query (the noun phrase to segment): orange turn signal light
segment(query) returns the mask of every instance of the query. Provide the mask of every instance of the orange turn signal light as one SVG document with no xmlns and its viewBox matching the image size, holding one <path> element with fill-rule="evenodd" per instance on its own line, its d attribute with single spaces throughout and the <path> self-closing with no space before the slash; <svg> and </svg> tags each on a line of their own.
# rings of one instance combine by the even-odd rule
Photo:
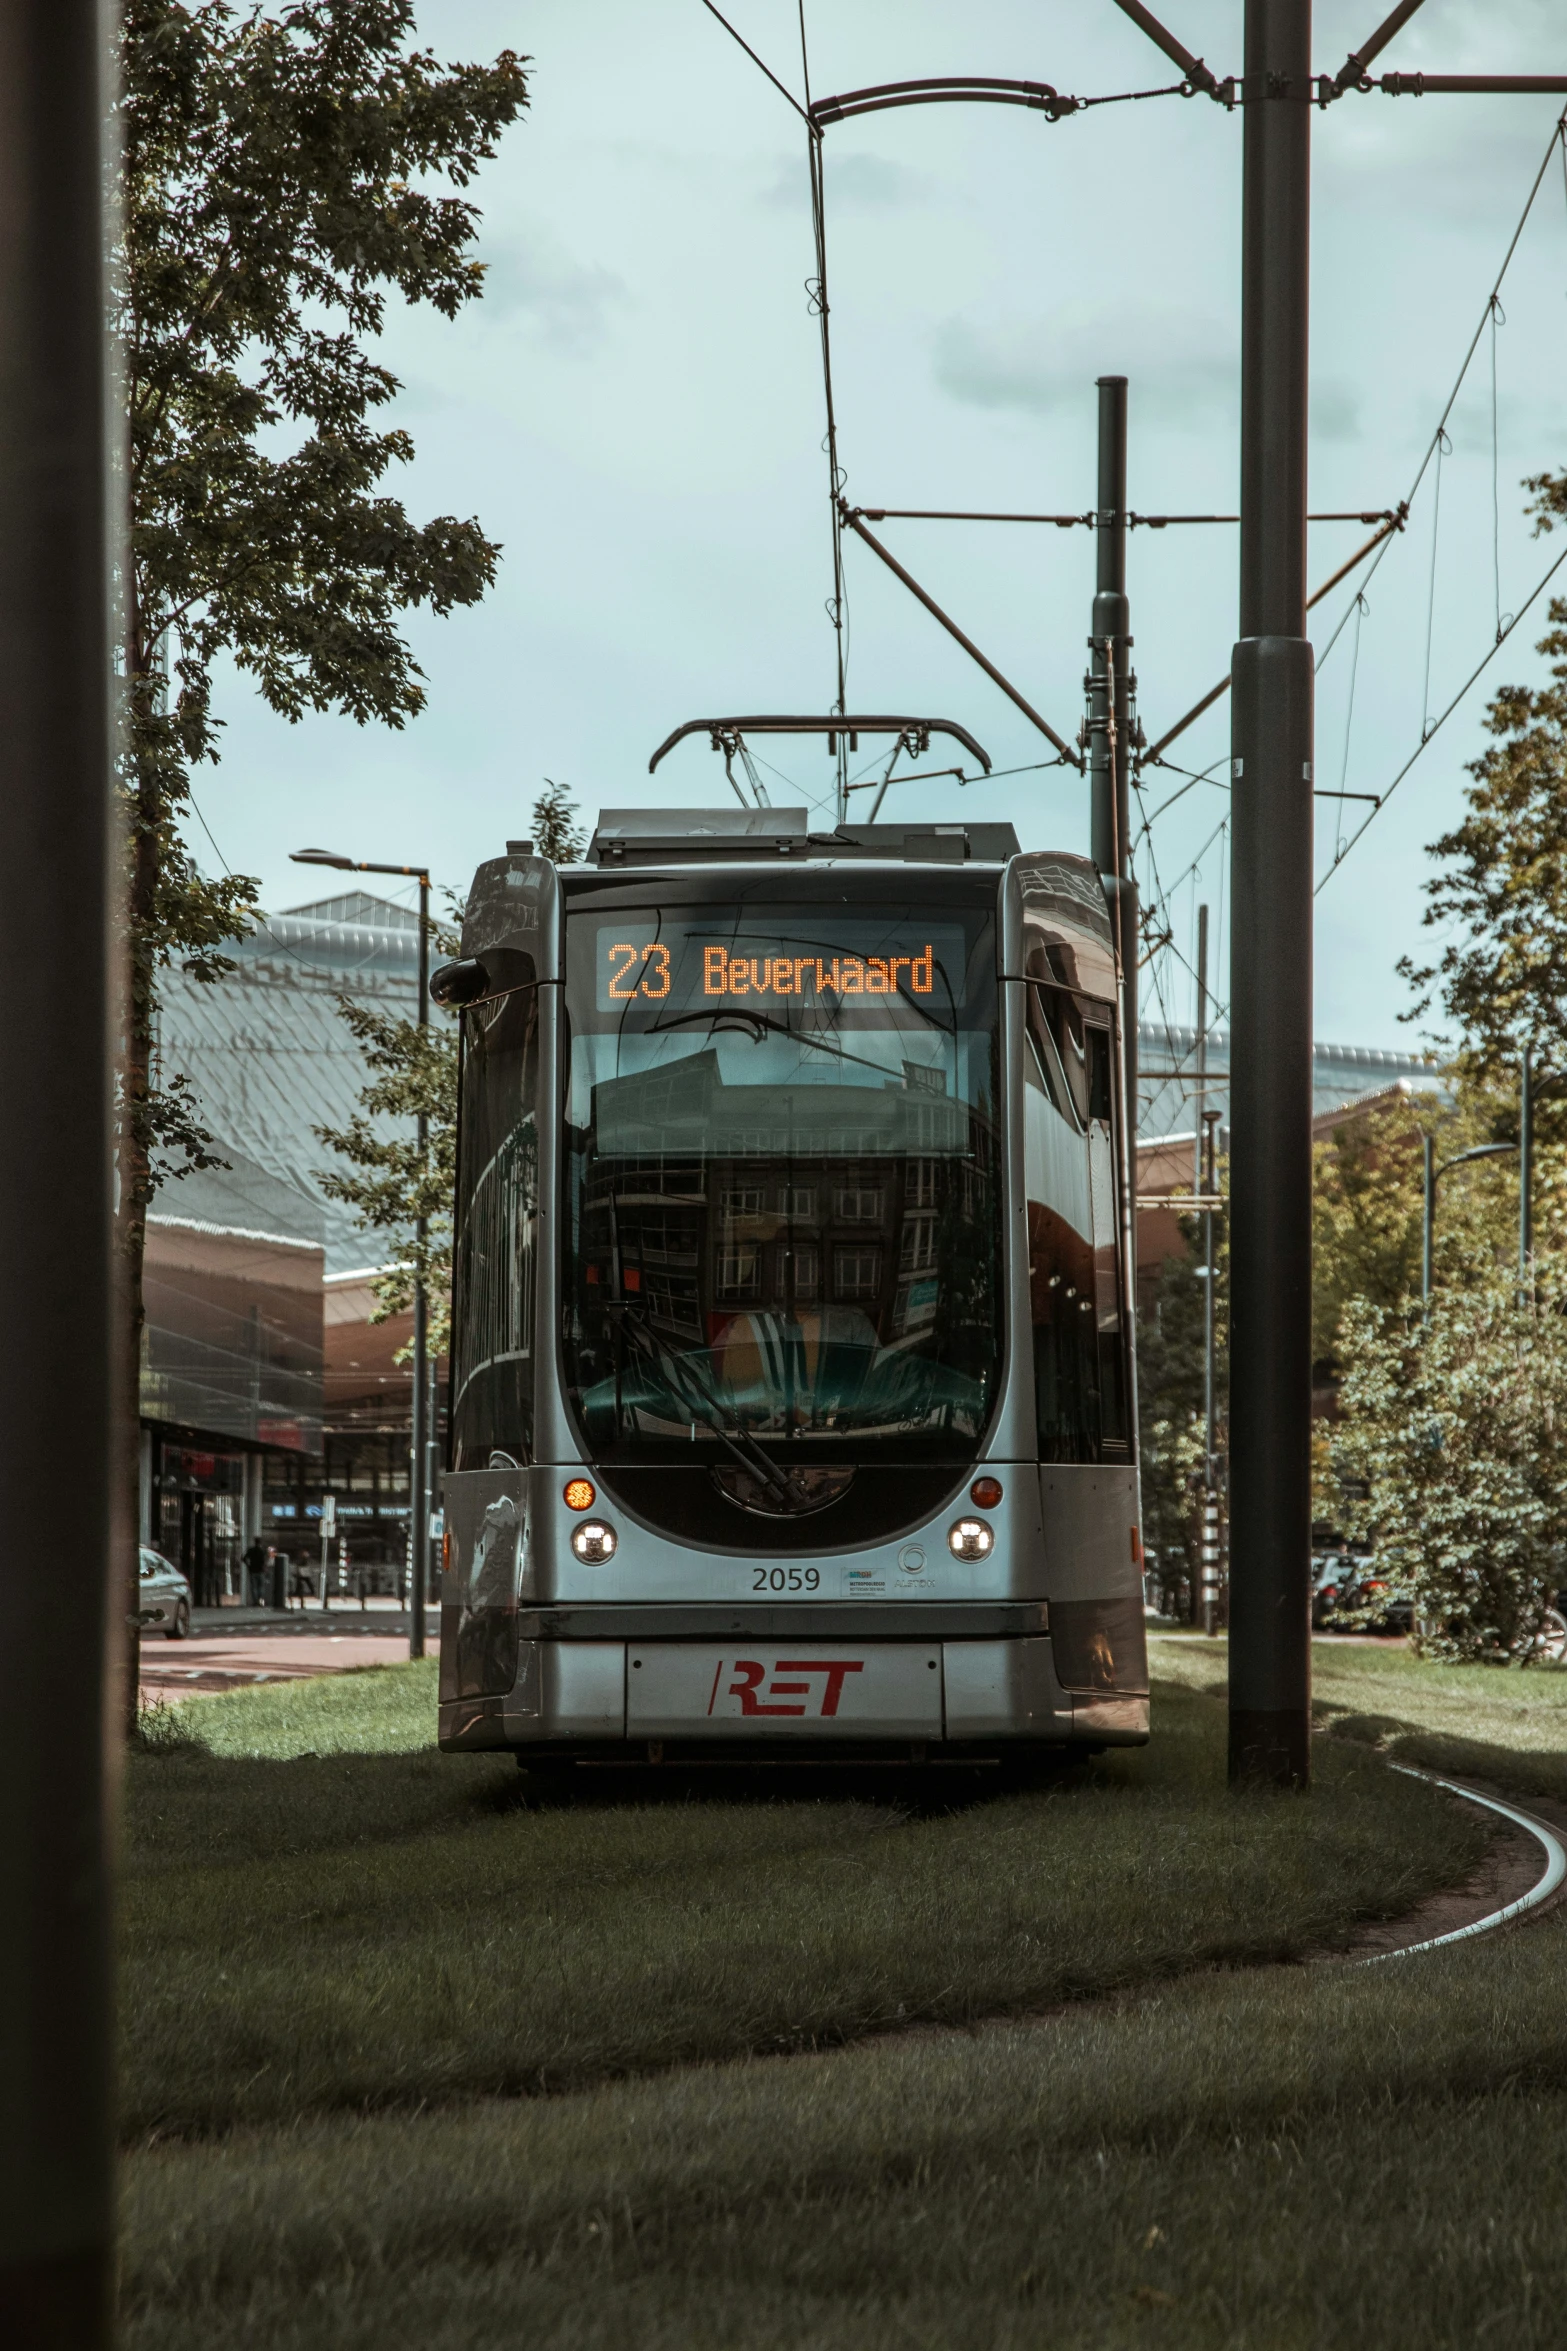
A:
<svg viewBox="0 0 1567 2351">
<path fill-rule="evenodd" d="M 591 1482 L 585 1478 L 573 1478 L 566 1483 L 563 1492 L 563 1498 L 567 1507 L 574 1511 L 584 1511 L 591 1508 L 596 1498 L 595 1489 Z"/>
<path fill-rule="evenodd" d="M 994 1508 L 1002 1499 L 1003 1489 L 999 1480 L 991 1476 L 981 1476 L 974 1481 L 970 1489 L 971 1500 L 982 1509 Z"/>
</svg>

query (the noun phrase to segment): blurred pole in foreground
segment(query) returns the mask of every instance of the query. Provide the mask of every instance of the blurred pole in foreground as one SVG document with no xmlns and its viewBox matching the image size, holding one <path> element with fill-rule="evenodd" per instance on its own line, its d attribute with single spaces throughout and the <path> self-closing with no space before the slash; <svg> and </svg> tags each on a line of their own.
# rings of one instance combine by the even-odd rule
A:
<svg viewBox="0 0 1567 2351">
<path fill-rule="evenodd" d="M 0 0 L 0 1003 L 0 1291 L 6 1319 L 0 1361 L 0 1484 L 9 1502 L 0 1584 L 5 1632 L 0 1647 L 0 1867 L 0 2338 L 11 2351 L 98 2351 L 110 2342 L 113 2227 L 108 1826 L 110 1611 L 124 1619 L 111 1496 L 111 891 L 109 531 L 105 293 L 106 13 L 95 0 Z"/>
</svg>

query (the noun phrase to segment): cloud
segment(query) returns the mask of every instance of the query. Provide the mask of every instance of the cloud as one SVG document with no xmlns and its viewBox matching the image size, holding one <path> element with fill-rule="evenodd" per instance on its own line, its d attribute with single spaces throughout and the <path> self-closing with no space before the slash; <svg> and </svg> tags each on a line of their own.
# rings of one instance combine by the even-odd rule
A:
<svg viewBox="0 0 1567 2351">
<path fill-rule="evenodd" d="M 1362 431 L 1360 396 L 1354 384 L 1342 378 L 1329 378 L 1312 382 L 1310 393 L 1310 430 L 1313 437 L 1326 442 L 1345 443 L 1360 440 Z"/>
<path fill-rule="evenodd" d="M 1239 412 L 1239 347 L 1231 325 L 1190 313 L 1141 307 L 1136 314 L 1063 312 L 1057 319 L 1037 319 L 994 330 L 954 317 L 937 329 L 934 354 L 935 381 L 952 398 L 968 406 L 1038 415 L 1080 411 L 1097 376 L 1118 371 L 1128 375 L 1139 421 L 1175 429 L 1237 425 Z M 1361 434 L 1360 398 L 1352 381 L 1331 376 L 1312 383 L 1310 424 L 1314 436 L 1328 442 L 1354 442 Z"/>
<path fill-rule="evenodd" d="M 840 155 L 829 152 L 824 179 L 828 215 L 846 212 L 887 211 L 922 201 L 931 186 L 928 176 L 892 160 L 862 152 Z M 779 161 L 773 177 L 758 200 L 765 206 L 783 208 L 808 207 L 809 183 L 804 154 Z"/>
<path fill-rule="evenodd" d="M 1131 318 L 1124 312 L 1073 312 L 995 330 L 954 317 L 935 332 L 934 371 L 937 383 L 954 400 L 978 408 L 1048 414 L 1062 408 L 1078 409 L 1097 376 L 1118 371 L 1129 375 L 1139 413 L 1166 425 L 1203 425 L 1235 418 L 1238 398 L 1238 352 L 1233 328 L 1183 311 L 1159 311 L 1143 307 Z"/>
<path fill-rule="evenodd" d="M 602 345 L 612 313 L 630 299 L 624 281 L 610 269 L 577 261 L 549 231 L 539 230 L 481 249 L 487 269 L 484 308 L 491 317 L 523 317 L 546 344 L 571 356 L 589 356 Z"/>
</svg>

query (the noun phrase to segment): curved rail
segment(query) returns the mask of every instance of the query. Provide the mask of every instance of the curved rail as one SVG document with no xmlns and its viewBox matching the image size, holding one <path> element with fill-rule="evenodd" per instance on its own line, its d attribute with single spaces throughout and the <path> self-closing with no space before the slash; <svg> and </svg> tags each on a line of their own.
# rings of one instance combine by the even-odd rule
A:
<svg viewBox="0 0 1567 2351">
<path fill-rule="evenodd" d="M 816 101 L 809 107 L 809 119 L 818 128 L 865 113 L 919 104 L 947 102 L 983 102 L 1015 104 L 1046 112 L 1054 121 L 1080 109 L 1082 102 L 1040 82 L 990 77 L 952 75 L 919 79 L 865 87 Z"/>
<path fill-rule="evenodd" d="M 1567 1851 L 1554 1832 L 1532 1815 L 1508 1803 L 1485 1796 L 1445 1777 L 1395 1763 L 1392 1769 L 1440 1787 L 1496 1813 L 1525 1829 L 1546 1850 L 1546 1869 L 1536 1884 L 1524 1895 L 1495 1912 L 1468 1925 L 1399 1949 L 1369 1955 L 1361 1964 L 1374 1964 L 1439 1948 L 1495 1929 L 1541 1905 L 1567 1881 Z"/>
</svg>

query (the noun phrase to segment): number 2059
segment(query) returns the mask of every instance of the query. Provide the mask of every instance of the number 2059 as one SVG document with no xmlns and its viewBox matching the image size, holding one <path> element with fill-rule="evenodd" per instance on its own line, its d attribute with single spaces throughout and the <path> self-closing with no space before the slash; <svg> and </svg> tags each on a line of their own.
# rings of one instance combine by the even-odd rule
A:
<svg viewBox="0 0 1567 2351">
<path fill-rule="evenodd" d="M 820 1571 L 815 1567 L 771 1567 L 755 1566 L 752 1570 L 752 1592 L 781 1592 L 817 1591 L 820 1587 Z"/>
</svg>

